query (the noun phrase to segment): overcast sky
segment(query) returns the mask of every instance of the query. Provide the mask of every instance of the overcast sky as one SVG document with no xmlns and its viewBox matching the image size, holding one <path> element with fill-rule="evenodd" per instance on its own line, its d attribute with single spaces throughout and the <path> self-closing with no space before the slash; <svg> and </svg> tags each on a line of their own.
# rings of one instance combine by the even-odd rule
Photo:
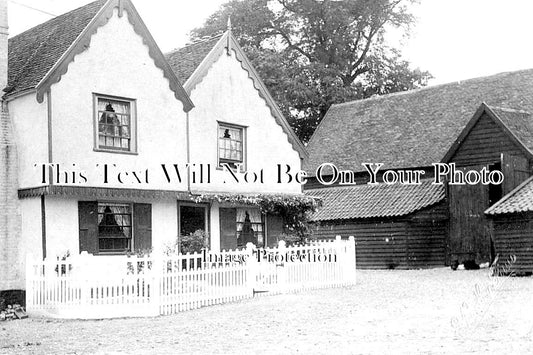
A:
<svg viewBox="0 0 533 355">
<path fill-rule="evenodd" d="M 418 22 L 410 38 L 403 41 L 403 52 L 405 57 L 415 67 L 430 71 L 435 78 L 431 84 L 443 83 L 519 69 L 533 68 L 533 41 L 530 40 L 533 33 L 533 0 L 421 0 L 420 4 L 414 7 L 413 11 L 418 18 Z M 189 32 L 199 25 L 226 0 L 133 0 L 136 7 L 163 52 L 182 46 L 187 42 Z M 50 15 L 22 6 L 22 4 L 56 15 L 66 12 L 90 2 L 89 0 L 8 0 L 10 34 L 14 35 L 50 19 Z"/>
</svg>

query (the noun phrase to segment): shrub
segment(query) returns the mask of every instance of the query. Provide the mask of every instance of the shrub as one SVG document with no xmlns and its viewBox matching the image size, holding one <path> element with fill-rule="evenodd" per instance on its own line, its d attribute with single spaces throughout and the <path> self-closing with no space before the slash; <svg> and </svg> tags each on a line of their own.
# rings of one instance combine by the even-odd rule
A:
<svg viewBox="0 0 533 355">
<path fill-rule="evenodd" d="M 208 236 L 206 232 L 202 230 L 196 230 L 195 232 L 188 235 L 182 235 L 180 239 L 180 253 L 184 254 L 188 253 L 199 253 L 203 249 L 208 247 Z"/>
</svg>

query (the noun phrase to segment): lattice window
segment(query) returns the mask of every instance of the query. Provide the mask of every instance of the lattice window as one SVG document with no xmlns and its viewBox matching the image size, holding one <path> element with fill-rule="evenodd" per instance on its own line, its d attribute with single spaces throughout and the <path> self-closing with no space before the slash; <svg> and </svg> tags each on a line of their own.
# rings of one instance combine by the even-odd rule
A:
<svg viewBox="0 0 533 355">
<path fill-rule="evenodd" d="M 108 150 L 132 151 L 132 102 L 124 100 L 110 99 L 102 97 L 97 97 L 97 104 L 98 130 L 98 148 Z"/>
<path fill-rule="evenodd" d="M 131 251 L 132 249 L 132 210 L 130 204 L 106 203 L 98 203 L 98 252 L 121 253 Z"/>
<path fill-rule="evenodd" d="M 218 135 L 218 147 L 219 167 L 223 164 L 228 164 L 232 167 L 236 167 L 236 164 L 244 163 L 244 128 L 242 127 L 219 124 Z"/>
</svg>

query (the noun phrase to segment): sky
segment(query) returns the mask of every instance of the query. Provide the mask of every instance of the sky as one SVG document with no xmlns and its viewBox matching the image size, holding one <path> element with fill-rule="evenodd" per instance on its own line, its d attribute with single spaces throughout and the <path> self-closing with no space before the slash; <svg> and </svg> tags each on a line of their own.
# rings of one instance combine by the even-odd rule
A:
<svg viewBox="0 0 533 355">
<path fill-rule="evenodd" d="M 429 71 L 434 77 L 430 84 L 435 84 L 456 81 L 508 71 L 533 68 L 533 44 L 530 39 L 533 32 L 533 0 L 420 0 L 419 4 L 411 8 L 418 20 L 409 38 L 396 38 L 392 35 L 391 40 L 400 44 L 405 59 L 412 63 L 412 67 Z M 182 46 L 188 42 L 188 34 L 194 28 L 202 25 L 206 18 L 228 0 L 133 0 L 134 4 L 162 51 L 166 52 Z M 8 0 L 8 5 L 10 34 L 15 35 L 53 17 L 49 14 L 58 15 L 88 3 L 91 0 Z M 50 13 L 46 14 L 34 9 Z"/>
</svg>

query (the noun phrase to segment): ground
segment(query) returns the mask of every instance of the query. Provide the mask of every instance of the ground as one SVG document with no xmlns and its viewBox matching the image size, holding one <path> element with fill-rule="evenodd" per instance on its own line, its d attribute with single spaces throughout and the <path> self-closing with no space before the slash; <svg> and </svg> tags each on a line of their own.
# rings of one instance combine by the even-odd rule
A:
<svg viewBox="0 0 533 355">
<path fill-rule="evenodd" d="M 488 269 L 473 271 L 440 268 L 430 270 L 392 271 L 357 271 L 357 285 L 344 288 L 320 290 L 277 296 L 268 296 L 220 306 L 214 306 L 164 317 L 91 321 L 68 321 L 33 319 L 0 323 L 0 353 L 17 354 L 156 354 L 196 353 L 200 354 L 271 353 L 404 354 L 483 354 L 522 354 L 533 353 L 533 277 L 488 277 Z"/>
</svg>

